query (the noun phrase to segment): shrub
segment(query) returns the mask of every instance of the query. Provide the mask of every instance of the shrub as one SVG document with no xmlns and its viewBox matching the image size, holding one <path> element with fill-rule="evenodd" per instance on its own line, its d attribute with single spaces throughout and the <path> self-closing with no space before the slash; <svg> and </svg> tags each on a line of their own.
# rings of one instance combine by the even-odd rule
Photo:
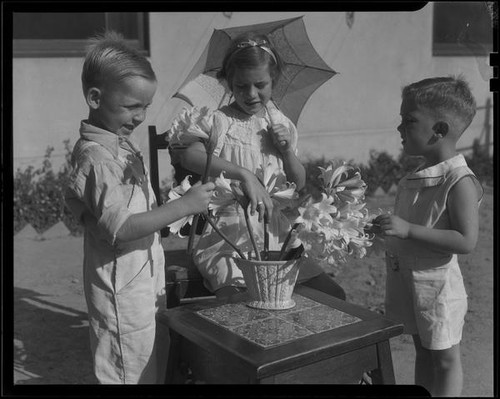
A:
<svg viewBox="0 0 500 399">
<path fill-rule="evenodd" d="M 481 146 L 479 140 L 475 139 L 473 143 L 472 149 L 472 153 L 466 157 L 467 163 L 470 168 L 482 183 L 492 185 L 493 183 L 493 159 L 489 155 L 489 149 L 485 148 Z"/>
<path fill-rule="evenodd" d="M 65 149 L 65 163 L 57 173 L 53 170 L 51 158 L 54 147 L 47 147 L 42 166 L 36 170 L 32 165 L 23 170 L 18 168 L 14 176 L 14 233 L 20 231 L 25 225 L 30 224 L 39 232 L 43 232 L 61 220 L 73 235 L 80 235 L 83 230 L 71 213 L 64 205 L 64 189 L 69 177 L 71 151 L 69 147 L 69 140 L 64 141 Z"/>
<path fill-rule="evenodd" d="M 320 173 L 319 167 L 326 167 L 328 161 L 323 157 L 322 158 L 313 160 L 308 160 L 304 165 L 306 172 L 306 183 L 305 190 L 309 193 L 313 194 L 314 197 L 318 197 L 321 192 L 321 181 L 319 177 Z"/>
<path fill-rule="evenodd" d="M 367 184 L 366 194 L 371 195 L 379 187 L 380 187 L 387 192 L 393 184 L 397 184 L 402 177 L 416 168 L 421 163 L 421 159 L 407 156 L 402 152 L 396 160 L 386 152 L 378 152 L 373 149 L 370 153 L 370 157 L 367 165 L 366 166 L 362 164 L 357 165 L 361 172 L 363 178 Z"/>
<path fill-rule="evenodd" d="M 362 177 L 367 185 L 366 195 L 370 195 L 379 187 L 386 191 L 392 186 L 393 182 L 398 181 L 402 173 L 402 167 L 394 158 L 385 152 L 377 152 L 372 150 L 370 153 L 370 157 L 367 165 L 358 165 L 361 172 Z"/>
</svg>

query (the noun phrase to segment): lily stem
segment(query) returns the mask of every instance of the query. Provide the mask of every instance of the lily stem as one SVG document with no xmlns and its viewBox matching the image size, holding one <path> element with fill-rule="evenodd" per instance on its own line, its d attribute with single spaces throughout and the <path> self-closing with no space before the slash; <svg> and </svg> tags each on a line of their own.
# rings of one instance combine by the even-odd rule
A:
<svg viewBox="0 0 500 399">
<path fill-rule="evenodd" d="M 246 259 L 246 258 L 239 248 L 238 248 L 229 240 L 225 234 L 220 231 L 216 225 L 216 224 L 212 219 L 210 215 L 211 214 L 207 214 L 207 218 L 206 219 L 207 221 L 212 227 L 216 232 L 218 234 L 235 250 L 242 259 Z"/>
<path fill-rule="evenodd" d="M 188 245 L 187 250 L 188 254 L 191 254 L 193 250 L 194 240 L 194 238 L 196 234 L 197 226 L 199 219 L 200 215 L 196 214 L 193 218 L 193 220 L 188 241 Z"/>
<path fill-rule="evenodd" d="M 255 241 L 253 229 L 250 222 L 248 212 L 248 205 L 244 210 L 245 219 L 247 226 L 248 231 L 252 245 L 256 254 L 256 257 L 260 262 L 261 258 L 260 253 L 258 249 L 257 245 Z"/>
<path fill-rule="evenodd" d="M 198 214 L 194 216 L 192 226 L 191 225 L 190 233 L 188 241 L 188 246 L 187 250 L 188 254 L 191 254 L 193 250 L 194 240 L 196 234 L 197 226 L 199 221 L 200 215 Z M 202 178 L 202 184 L 206 183 L 208 179 L 208 174 L 211 163 L 212 157 L 212 153 L 207 153 L 205 168 Z"/>
<path fill-rule="evenodd" d="M 284 256 L 288 245 L 293 233 L 294 233 L 299 226 L 300 225 L 299 223 L 295 223 L 290 230 L 282 246 L 279 256 L 279 260 L 283 260 L 282 259 Z"/>
<path fill-rule="evenodd" d="M 269 258 L 269 219 L 266 211 L 264 218 L 264 249 L 263 254 L 264 260 L 268 260 Z"/>
</svg>

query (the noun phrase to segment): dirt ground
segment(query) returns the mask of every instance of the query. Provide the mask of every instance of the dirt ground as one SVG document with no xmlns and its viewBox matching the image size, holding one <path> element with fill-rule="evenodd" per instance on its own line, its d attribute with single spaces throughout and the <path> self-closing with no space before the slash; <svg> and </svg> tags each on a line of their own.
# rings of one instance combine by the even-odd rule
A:
<svg viewBox="0 0 500 399">
<path fill-rule="evenodd" d="M 14 384 L 95 384 L 92 372 L 88 338 L 88 324 L 82 286 L 82 271 L 83 241 L 81 237 L 64 237 L 41 241 L 24 238 L 14 238 Z M 463 334 L 462 351 L 464 374 L 463 396 L 483 397 L 494 396 L 493 364 L 494 360 L 493 335 L 493 190 L 487 187 L 480 214 L 480 235 L 477 247 L 472 254 L 459 257 L 469 298 L 469 309 Z M 383 313 L 383 301 L 385 272 L 383 258 L 378 257 L 352 261 L 343 267 L 335 277 L 348 294 L 347 300 L 378 312 Z M 409 336 L 400 336 L 390 340 L 397 384 L 412 384 L 414 355 L 413 345 Z M 368 202 L 373 207 L 391 207 L 393 197 L 383 197 Z M 175 240 L 171 240 L 170 245 L 186 245 Z"/>
</svg>

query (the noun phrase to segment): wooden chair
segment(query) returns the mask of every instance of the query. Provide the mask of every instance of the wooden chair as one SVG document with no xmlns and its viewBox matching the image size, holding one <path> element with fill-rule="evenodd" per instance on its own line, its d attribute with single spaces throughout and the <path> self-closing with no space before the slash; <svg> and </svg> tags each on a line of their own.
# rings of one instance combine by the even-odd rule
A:
<svg viewBox="0 0 500 399">
<path fill-rule="evenodd" d="M 165 251 L 165 267 L 167 308 L 179 306 L 182 302 L 202 297 L 213 297 L 213 295 L 203 284 L 203 278 L 196 267 L 186 249 L 174 250 L 169 250 L 168 247 Z M 156 126 L 148 126 L 151 184 L 157 200 L 158 206 L 162 205 L 158 166 L 158 151 L 168 149 L 167 132 L 158 135 Z M 161 231 L 162 238 L 166 238 L 169 234 L 168 227 Z"/>
</svg>

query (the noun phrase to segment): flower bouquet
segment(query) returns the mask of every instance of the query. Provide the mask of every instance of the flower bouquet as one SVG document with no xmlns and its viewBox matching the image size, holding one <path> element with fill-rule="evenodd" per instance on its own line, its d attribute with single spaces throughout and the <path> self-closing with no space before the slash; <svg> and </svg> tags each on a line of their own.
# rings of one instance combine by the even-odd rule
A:
<svg viewBox="0 0 500 399">
<path fill-rule="evenodd" d="M 264 218 L 264 242 L 256 241 L 249 213 L 249 202 L 238 183 L 225 178 L 223 171 L 214 181 L 216 188 L 205 219 L 212 227 L 233 249 L 235 263 L 242 271 L 251 301 L 250 306 L 268 309 L 287 309 L 295 305 L 291 297 L 298 273 L 300 263 L 304 258 L 336 264 L 344 262 L 351 256 L 360 257 L 366 256 L 366 248 L 370 247 L 373 237 L 364 232 L 371 218 L 365 206 L 364 197 L 366 186 L 359 173 L 355 168 L 345 163 L 330 163 L 324 168 L 319 167 L 322 184 L 320 199 L 308 193 L 299 196 L 295 183 L 287 182 L 286 177 L 281 171 L 272 168 L 270 164 L 264 165 L 255 173 L 266 189 L 274 204 L 272 216 Z M 207 108 L 186 110 L 174 122 L 170 133 L 173 143 L 189 143 L 195 140 L 203 140 L 207 149 L 207 167 L 204 174 L 206 178 L 215 144 L 211 132 L 211 113 Z M 241 206 L 244 212 L 247 229 L 253 250 L 246 253 L 220 230 L 217 224 L 218 210 L 234 204 Z M 172 188 L 169 193 L 169 201 L 179 198 L 191 187 L 187 176 L 178 186 Z M 269 250 L 269 232 L 286 237 L 279 251 Z M 192 223 L 193 215 L 170 224 L 171 232 L 179 234 L 182 227 L 187 223 Z"/>
</svg>

